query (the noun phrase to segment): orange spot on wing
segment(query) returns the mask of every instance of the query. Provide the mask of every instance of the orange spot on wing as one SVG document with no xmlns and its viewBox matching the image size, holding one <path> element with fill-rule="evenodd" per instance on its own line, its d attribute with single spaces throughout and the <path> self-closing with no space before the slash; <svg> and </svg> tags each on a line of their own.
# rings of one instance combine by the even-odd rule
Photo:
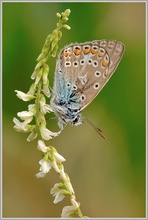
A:
<svg viewBox="0 0 148 220">
<path fill-rule="evenodd" d="M 105 53 L 101 53 L 99 50 L 98 55 L 100 57 L 102 57 L 104 54 Z"/>
<path fill-rule="evenodd" d="M 94 49 L 91 49 L 91 53 L 94 54 L 98 51 Z"/>
<path fill-rule="evenodd" d="M 78 56 L 78 54 L 79 56 L 81 52 L 80 49 L 73 49 L 74 54 Z"/>
<path fill-rule="evenodd" d="M 90 53 L 90 48 L 86 49 L 88 48 L 83 48 L 83 53 L 86 54 Z"/>
<path fill-rule="evenodd" d="M 71 52 L 69 51 L 64 51 L 64 55 L 65 57 L 70 56 L 71 56 Z"/>
<path fill-rule="evenodd" d="M 108 61 L 107 63 L 103 58 L 102 62 L 102 66 L 106 67 L 108 65 Z"/>
</svg>

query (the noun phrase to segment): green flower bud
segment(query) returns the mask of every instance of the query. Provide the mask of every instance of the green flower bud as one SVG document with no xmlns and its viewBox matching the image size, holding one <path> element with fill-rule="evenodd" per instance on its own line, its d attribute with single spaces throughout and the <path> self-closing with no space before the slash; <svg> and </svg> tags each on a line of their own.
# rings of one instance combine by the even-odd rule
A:
<svg viewBox="0 0 148 220">
<path fill-rule="evenodd" d="M 52 52 L 52 56 L 55 57 L 57 53 L 58 48 L 58 44 L 56 44 Z"/>
<path fill-rule="evenodd" d="M 37 71 L 36 70 L 32 73 L 31 78 L 33 81 L 35 79 L 37 75 Z"/>
<path fill-rule="evenodd" d="M 27 94 L 30 95 L 34 95 L 36 90 L 36 86 L 35 83 L 33 83 L 30 88 Z"/>
<path fill-rule="evenodd" d="M 58 35 L 59 41 L 62 36 L 62 33 L 63 32 L 59 31 Z"/>
<path fill-rule="evenodd" d="M 42 68 L 38 71 L 37 76 L 35 81 L 35 85 L 37 85 L 40 80 L 42 76 L 43 70 L 43 68 Z"/>
<path fill-rule="evenodd" d="M 61 19 L 59 18 L 61 18 L 61 14 L 60 13 L 56 13 L 57 18 Z"/>
<path fill-rule="evenodd" d="M 43 84 L 46 84 L 47 82 L 47 78 L 48 80 L 47 76 L 48 78 L 49 68 L 48 64 L 44 64 L 43 69 L 43 73 L 42 77 L 43 81 Z"/>
<path fill-rule="evenodd" d="M 66 15 L 69 16 L 71 12 L 71 10 L 70 9 L 66 9 L 65 12 Z"/>
<path fill-rule="evenodd" d="M 68 25 L 63 25 L 63 29 L 64 28 L 68 30 L 70 30 L 72 28 Z"/>
<path fill-rule="evenodd" d="M 49 80 L 47 80 L 47 84 L 43 84 L 43 91 L 44 95 L 46 95 L 49 99 L 50 95 L 49 84 Z"/>
<path fill-rule="evenodd" d="M 36 65 L 35 70 L 42 66 L 43 64 L 47 62 L 48 58 L 49 57 L 47 57 L 43 59 Z"/>
<path fill-rule="evenodd" d="M 58 42 L 58 37 L 56 37 L 52 42 L 51 47 L 51 51 L 54 49 Z"/>
</svg>

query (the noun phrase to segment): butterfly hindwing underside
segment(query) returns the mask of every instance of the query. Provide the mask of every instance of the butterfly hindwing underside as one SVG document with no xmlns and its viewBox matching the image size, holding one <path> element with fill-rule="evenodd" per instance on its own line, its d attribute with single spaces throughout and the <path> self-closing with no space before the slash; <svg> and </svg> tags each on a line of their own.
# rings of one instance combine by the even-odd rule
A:
<svg viewBox="0 0 148 220">
<path fill-rule="evenodd" d="M 107 82 L 110 78 L 116 69 L 122 57 L 124 50 L 124 46 L 122 43 L 112 40 L 95 40 L 95 41 L 83 43 L 77 43 L 69 45 L 62 49 L 59 55 L 56 67 L 54 84 L 53 91 L 53 95 L 51 101 L 51 105 L 53 109 L 59 120 L 59 125 L 62 130 L 62 124 L 66 124 L 69 122 L 76 125 L 81 124 L 82 119 L 80 113 L 87 105 L 91 103 Z"/>
</svg>

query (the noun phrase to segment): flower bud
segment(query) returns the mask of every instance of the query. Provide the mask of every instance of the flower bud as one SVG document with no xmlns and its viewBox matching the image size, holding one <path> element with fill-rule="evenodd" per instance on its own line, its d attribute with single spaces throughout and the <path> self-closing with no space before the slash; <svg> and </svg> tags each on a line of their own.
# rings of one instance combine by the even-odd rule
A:
<svg viewBox="0 0 148 220">
<path fill-rule="evenodd" d="M 60 13 L 56 13 L 57 18 L 61 19 L 59 18 L 61 18 L 61 14 Z"/>
<path fill-rule="evenodd" d="M 63 25 L 63 29 L 64 28 L 68 30 L 70 30 L 72 28 L 68 25 Z"/>
</svg>

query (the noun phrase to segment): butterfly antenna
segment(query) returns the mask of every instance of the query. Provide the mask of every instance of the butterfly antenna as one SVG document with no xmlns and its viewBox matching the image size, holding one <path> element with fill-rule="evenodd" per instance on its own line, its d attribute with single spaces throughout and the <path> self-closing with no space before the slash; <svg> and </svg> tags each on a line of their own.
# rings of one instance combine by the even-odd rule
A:
<svg viewBox="0 0 148 220">
<path fill-rule="evenodd" d="M 105 136 L 101 134 L 102 130 L 94 125 L 88 118 L 84 117 L 84 118 L 95 130 L 103 139 L 107 139 L 106 138 Z"/>
</svg>

